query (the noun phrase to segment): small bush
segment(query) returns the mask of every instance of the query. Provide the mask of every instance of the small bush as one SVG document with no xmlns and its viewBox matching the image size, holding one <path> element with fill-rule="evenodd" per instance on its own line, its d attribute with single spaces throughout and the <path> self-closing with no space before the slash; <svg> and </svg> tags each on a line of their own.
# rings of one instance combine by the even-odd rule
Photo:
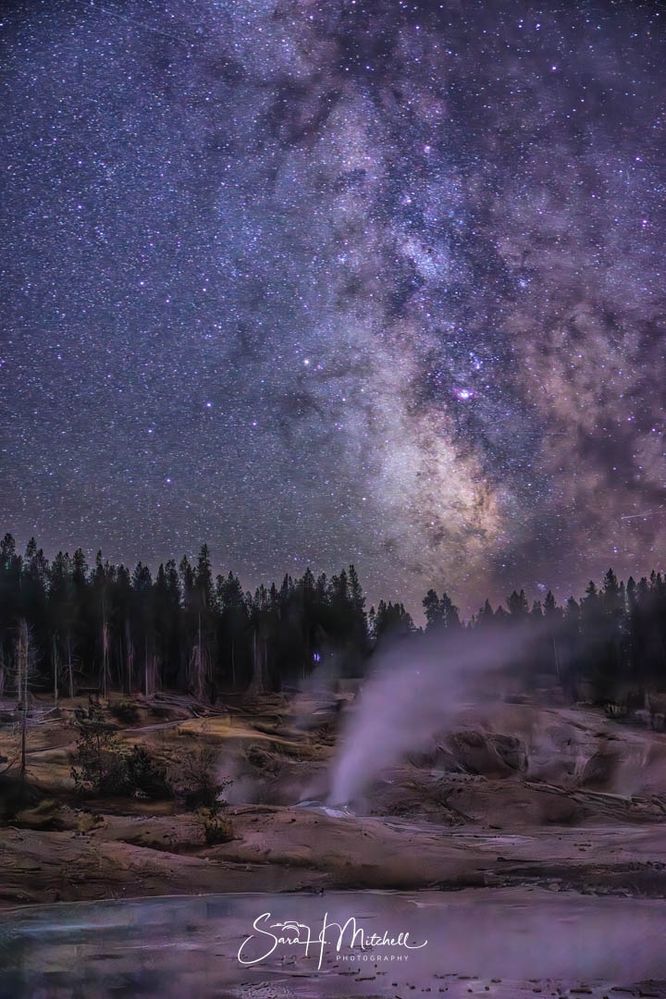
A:
<svg viewBox="0 0 666 999">
<path fill-rule="evenodd" d="M 21 810 L 34 807 L 40 803 L 43 797 L 43 793 L 25 780 L 16 775 L 4 773 L 0 775 L 0 821 L 12 821 Z"/>
<path fill-rule="evenodd" d="M 272 774 L 276 773 L 279 768 L 278 762 L 273 755 L 265 749 L 255 744 L 251 744 L 246 751 L 246 758 L 252 767 Z"/>
<path fill-rule="evenodd" d="M 127 725 L 136 724 L 139 720 L 139 712 L 137 707 L 132 701 L 120 701 L 115 703 L 110 704 L 109 709 L 114 718 L 122 724 Z"/>
<path fill-rule="evenodd" d="M 230 819 L 219 815 L 215 810 L 208 810 L 203 813 L 204 836 L 207 845 L 211 846 L 230 842 L 233 838 L 233 827 Z"/>
<path fill-rule="evenodd" d="M 129 751 L 120 743 L 112 726 L 105 722 L 97 708 L 92 707 L 86 712 L 78 716 L 79 737 L 71 771 L 77 789 L 80 793 L 97 796 L 126 796 L 141 795 L 152 799 L 169 798 L 174 793 L 167 779 L 165 769 L 153 759 L 143 747 L 136 745 Z"/>
<path fill-rule="evenodd" d="M 105 722 L 101 710 L 97 706 L 91 705 L 88 710 L 78 709 L 76 713 L 79 735 L 71 773 L 75 783 L 76 790 L 81 793 L 97 795 L 119 795 L 125 793 L 125 772 L 123 754 L 113 726 Z"/>
<path fill-rule="evenodd" d="M 124 757 L 126 785 L 133 793 L 140 792 L 150 799 L 161 799 L 173 797 L 173 790 L 167 778 L 165 768 L 152 758 L 143 746 L 134 745 L 131 751 Z"/>
<path fill-rule="evenodd" d="M 224 803 L 219 799 L 225 787 L 231 782 L 227 779 L 220 779 L 216 773 L 217 759 L 217 754 L 210 746 L 201 745 L 187 755 L 181 767 L 180 778 L 185 806 L 192 811 L 201 808 L 208 809 L 216 814 Z"/>
</svg>

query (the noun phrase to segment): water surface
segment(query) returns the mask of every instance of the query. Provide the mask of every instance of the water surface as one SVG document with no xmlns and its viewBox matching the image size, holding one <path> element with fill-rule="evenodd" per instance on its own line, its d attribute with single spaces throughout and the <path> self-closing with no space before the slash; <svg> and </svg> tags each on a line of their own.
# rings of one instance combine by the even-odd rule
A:
<svg viewBox="0 0 666 999">
<path fill-rule="evenodd" d="M 533 889 L 476 889 L 457 892 L 334 892 L 323 894 L 237 894 L 62 904 L 9 911 L 0 916 L 0 997 L 100 996 L 223 997 L 250 999 L 306 999 L 310 997 L 388 996 L 400 999 L 428 992 L 449 997 L 476 994 L 513 997 L 583 988 L 599 998 L 619 986 L 653 995 L 666 996 L 666 905 L 658 900 L 584 896 Z M 325 917 L 343 923 L 352 916 L 365 933 L 365 950 L 359 937 L 352 948 L 350 927 L 338 952 L 336 930 L 329 931 L 320 964 L 320 948 L 313 945 L 307 958 L 299 945 L 280 944 L 267 959 L 246 967 L 238 961 L 239 946 L 253 933 L 242 954 L 248 961 L 263 955 L 273 942 L 266 929 L 274 922 L 298 921 L 302 940 L 308 927 L 316 938 Z M 411 946 L 427 941 L 426 947 L 410 950 L 401 945 L 366 946 L 370 934 L 394 936 L 408 932 Z M 253 922 L 264 913 L 272 914 L 258 924 L 264 935 L 252 930 Z"/>
</svg>

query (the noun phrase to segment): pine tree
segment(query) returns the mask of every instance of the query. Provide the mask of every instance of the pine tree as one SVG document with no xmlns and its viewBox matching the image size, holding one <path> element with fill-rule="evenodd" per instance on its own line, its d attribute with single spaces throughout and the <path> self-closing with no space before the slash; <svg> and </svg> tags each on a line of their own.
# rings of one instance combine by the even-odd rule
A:
<svg viewBox="0 0 666 999">
<path fill-rule="evenodd" d="M 443 593 L 440 602 L 440 614 L 443 627 L 450 630 L 460 627 L 460 621 L 458 608 L 454 605 L 447 593 Z"/>
<path fill-rule="evenodd" d="M 526 618 L 529 612 L 529 608 L 526 595 L 522 588 L 519 592 L 513 591 L 507 600 L 507 605 L 509 613 L 514 620 L 521 620 Z"/>
<path fill-rule="evenodd" d="M 435 590 L 431 588 L 427 592 L 422 602 L 427 624 L 427 630 L 441 624 L 442 614 L 442 610 L 440 600 Z"/>
<path fill-rule="evenodd" d="M 414 622 L 402 603 L 393 603 L 380 600 L 374 619 L 374 634 L 377 641 L 386 637 L 396 638 L 409 636 L 415 631 Z"/>
</svg>

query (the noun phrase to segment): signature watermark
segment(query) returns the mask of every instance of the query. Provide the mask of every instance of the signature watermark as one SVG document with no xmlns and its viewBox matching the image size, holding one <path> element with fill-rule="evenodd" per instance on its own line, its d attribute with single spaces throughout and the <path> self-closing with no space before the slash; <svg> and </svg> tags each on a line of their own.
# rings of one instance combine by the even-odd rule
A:
<svg viewBox="0 0 666 999">
<path fill-rule="evenodd" d="M 367 932 L 353 915 L 343 923 L 329 918 L 329 913 L 325 912 L 320 926 L 315 927 L 295 920 L 273 921 L 270 911 L 257 916 L 252 925 L 252 932 L 243 941 L 239 948 L 237 956 L 241 965 L 250 966 L 265 961 L 282 948 L 299 950 L 304 957 L 317 957 L 317 970 L 321 970 L 325 954 L 330 947 L 342 960 L 355 960 L 372 959 L 376 961 L 406 960 L 410 951 L 419 950 L 427 946 L 428 940 L 419 943 L 411 942 L 409 932 Z"/>
</svg>

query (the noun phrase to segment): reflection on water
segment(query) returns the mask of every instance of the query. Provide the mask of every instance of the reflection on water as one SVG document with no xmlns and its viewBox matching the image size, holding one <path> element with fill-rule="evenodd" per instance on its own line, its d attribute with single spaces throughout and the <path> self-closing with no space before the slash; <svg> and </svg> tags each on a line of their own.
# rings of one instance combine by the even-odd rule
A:
<svg viewBox="0 0 666 999">
<path fill-rule="evenodd" d="M 0 997 L 27 996 L 206 996 L 272 999 L 324 996 L 406 996 L 429 992 L 448 997 L 478 994 L 507 997 L 535 993 L 535 979 L 553 986 L 544 994 L 557 994 L 556 987 L 583 986 L 599 997 L 613 986 L 666 978 L 666 907 L 659 901 L 610 897 L 599 898 L 534 890 L 476 890 L 450 893 L 424 892 L 416 894 L 371 892 L 328 893 L 324 895 L 246 894 L 54 905 L 7 912 L 0 919 Z M 302 947 L 279 944 L 267 960 L 245 968 L 237 960 L 238 949 L 260 914 L 270 912 L 272 922 L 298 921 L 317 937 L 325 915 L 342 923 L 353 916 L 368 936 L 409 932 L 412 943 L 429 942 L 422 950 L 408 950 L 400 945 L 361 948 L 359 937 L 352 948 L 349 930 L 338 954 L 332 930 L 318 970 L 318 946 L 305 958 Z M 262 956 L 274 941 L 256 933 L 247 956 Z M 652 981 L 649 995 L 666 995 L 664 986 Z"/>
</svg>

